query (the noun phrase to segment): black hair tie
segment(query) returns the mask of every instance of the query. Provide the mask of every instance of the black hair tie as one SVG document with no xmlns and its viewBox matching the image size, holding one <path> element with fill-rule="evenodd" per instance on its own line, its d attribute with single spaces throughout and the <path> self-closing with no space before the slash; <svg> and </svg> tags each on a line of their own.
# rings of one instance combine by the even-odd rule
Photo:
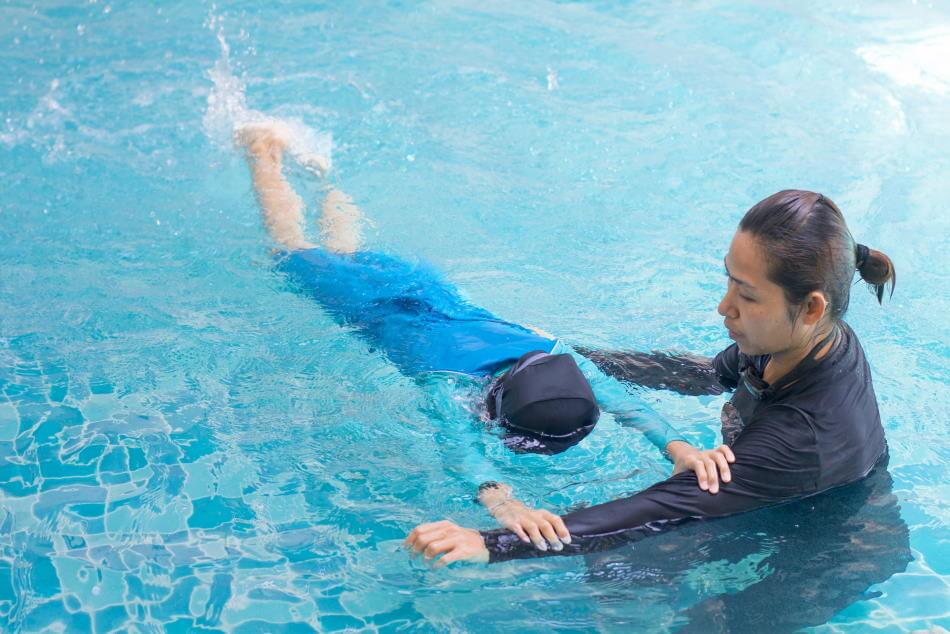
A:
<svg viewBox="0 0 950 634">
<path fill-rule="evenodd" d="M 855 248 L 856 268 L 859 270 L 863 267 L 869 256 L 869 248 L 862 244 L 856 244 Z"/>
</svg>

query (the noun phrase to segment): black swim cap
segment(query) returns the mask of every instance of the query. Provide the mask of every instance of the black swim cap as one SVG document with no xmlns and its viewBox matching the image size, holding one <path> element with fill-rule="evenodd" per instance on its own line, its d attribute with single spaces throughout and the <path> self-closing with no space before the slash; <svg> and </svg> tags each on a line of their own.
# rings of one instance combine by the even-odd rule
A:
<svg viewBox="0 0 950 634">
<path fill-rule="evenodd" d="M 587 436 L 598 420 L 600 412 L 590 385 L 570 354 L 551 354 L 540 351 L 532 351 L 524 355 L 492 384 L 488 394 L 487 405 L 490 417 L 498 420 L 507 430 L 505 444 L 515 450 L 552 454 L 563 452 Z"/>
</svg>

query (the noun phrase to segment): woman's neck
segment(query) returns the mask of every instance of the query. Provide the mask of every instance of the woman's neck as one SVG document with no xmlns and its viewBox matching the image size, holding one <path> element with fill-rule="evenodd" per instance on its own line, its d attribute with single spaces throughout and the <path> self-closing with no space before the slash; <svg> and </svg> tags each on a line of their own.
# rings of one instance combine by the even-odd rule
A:
<svg viewBox="0 0 950 634">
<path fill-rule="evenodd" d="M 827 337 L 833 330 L 835 326 L 830 326 L 808 338 L 800 345 L 783 351 L 773 353 L 763 372 L 763 380 L 772 385 L 787 374 L 806 358 L 816 345 Z M 834 339 L 830 339 L 815 355 L 816 360 L 824 357 L 829 351 L 834 343 Z"/>
</svg>

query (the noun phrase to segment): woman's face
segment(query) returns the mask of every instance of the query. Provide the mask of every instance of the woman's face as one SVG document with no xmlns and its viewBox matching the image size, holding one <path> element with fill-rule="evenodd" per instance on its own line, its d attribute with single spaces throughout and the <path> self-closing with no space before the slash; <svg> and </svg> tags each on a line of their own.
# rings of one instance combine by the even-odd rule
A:
<svg viewBox="0 0 950 634">
<path fill-rule="evenodd" d="M 726 293 L 718 307 L 718 313 L 724 317 L 724 324 L 731 338 L 736 341 L 741 352 L 751 355 L 775 354 L 793 347 L 794 323 L 788 319 L 788 305 L 782 289 L 767 278 L 767 266 L 765 258 L 756 240 L 747 232 L 737 230 L 724 261 L 728 278 Z"/>
</svg>

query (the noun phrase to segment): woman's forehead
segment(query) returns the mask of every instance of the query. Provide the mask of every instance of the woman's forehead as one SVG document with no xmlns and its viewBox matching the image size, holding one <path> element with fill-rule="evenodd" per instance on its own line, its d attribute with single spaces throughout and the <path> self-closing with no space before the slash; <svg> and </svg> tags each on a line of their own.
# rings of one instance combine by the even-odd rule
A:
<svg viewBox="0 0 950 634">
<path fill-rule="evenodd" d="M 737 231 L 730 245 L 729 250 L 725 258 L 725 263 L 729 274 L 740 283 L 745 282 L 751 286 L 760 287 L 770 283 L 767 277 L 767 263 L 764 255 L 758 243 L 751 234 L 743 231 Z"/>
</svg>

